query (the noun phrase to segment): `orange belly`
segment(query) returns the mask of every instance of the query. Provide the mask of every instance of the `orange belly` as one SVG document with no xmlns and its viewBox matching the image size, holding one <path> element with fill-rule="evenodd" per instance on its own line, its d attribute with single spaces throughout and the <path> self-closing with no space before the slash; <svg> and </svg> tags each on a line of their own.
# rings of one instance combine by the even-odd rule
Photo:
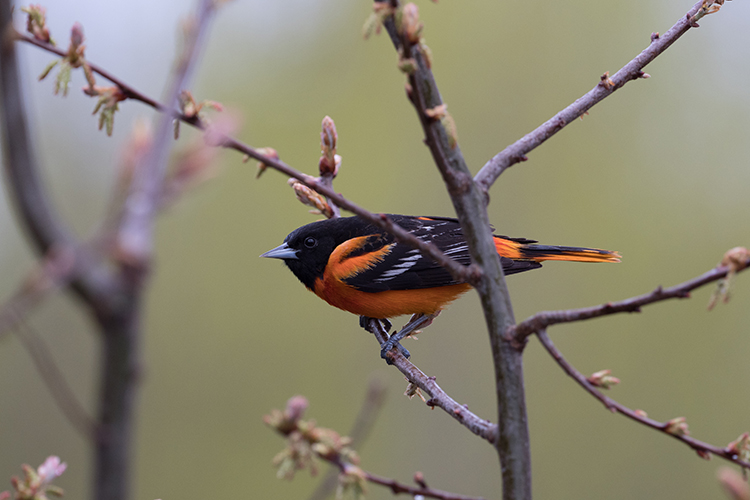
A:
<svg viewBox="0 0 750 500">
<path fill-rule="evenodd" d="M 435 314 L 446 305 L 471 288 L 469 284 L 457 284 L 440 287 L 409 290 L 392 290 L 374 293 L 363 292 L 355 289 L 338 280 L 325 280 L 319 277 L 315 284 L 314 292 L 321 298 L 333 306 L 361 316 L 384 319 L 407 314 Z"/>
</svg>

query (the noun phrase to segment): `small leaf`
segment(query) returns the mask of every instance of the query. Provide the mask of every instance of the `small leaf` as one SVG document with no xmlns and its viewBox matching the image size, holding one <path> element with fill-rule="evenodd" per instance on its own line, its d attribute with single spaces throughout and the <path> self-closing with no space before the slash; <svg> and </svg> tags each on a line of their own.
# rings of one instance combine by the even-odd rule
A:
<svg viewBox="0 0 750 500">
<path fill-rule="evenodd" d="M 62 60 L 59 72 L 57 76 L 54 91 L 54 95 L 57 95 L 62 87 L 63 96 L 67 96 L 69 85 L 71 78 L 71 67 L 70 63 L 66 60 Z"/>
<path fill-rule="evenodd" d="M 380 17 L 374 12 L 369 15 L 364 24 L 362 31 L 362 35 L 365 40 L 369 39 L 373 33 L 379 33 L 381 26 Z"/>
<path fill-rule="evenodd" d="M 689 435 L 688 425 L 685 417 L 677 417 L 667 422 L 667 423 L 664 429 L 667 433 L 679 436 Z"/>
<path fill-rule="evenodd" d="M 39 82 L 40 81 L 46 78 L 50 72 L 60 61 L 61 60 L 55 60 L 48 64 L 38 78 Z"/>
</svg>

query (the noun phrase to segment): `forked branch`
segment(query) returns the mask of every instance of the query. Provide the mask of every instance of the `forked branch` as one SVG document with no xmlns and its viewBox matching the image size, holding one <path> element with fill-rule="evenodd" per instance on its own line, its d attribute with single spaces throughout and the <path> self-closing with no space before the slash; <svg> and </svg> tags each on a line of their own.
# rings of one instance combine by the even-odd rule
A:
<svg viewBox="0 0 750 500">
<path fill-rule="evenodd" d="M 473 284 L 480 298 L 490 341 L 494 369 L 498 420 L 497 437 L 494 442 L 500 463 L 502 477 L 503 495 L 506 500 L 518 500 L 531 498 L 531 470 L 530 441 L 523 378 L 522 351 L 503 337 L 504 330 L 515 323 L 512 305 L 489 222 L 485 195 L 473 180 L 459 146 L 455 124 L 448 113 L 431 70 L 432 63 L 430 53 L 421 35 L 423 26 L 419 19 L 417 7 L 412 2 L 400 8 L 398 0 L 390 0 L 391 12 L 384 20 L 384 24 L 399 55 L 399 68 L 408 75 L 407 94 L 415 109 L 424 132 L 426 143 L 443 178 L 466 239 L 472 262 L 481 269 L 481 278 Z M 376 7 L 381 8 L 387 2 L 376 2 Z"/>
</svg>

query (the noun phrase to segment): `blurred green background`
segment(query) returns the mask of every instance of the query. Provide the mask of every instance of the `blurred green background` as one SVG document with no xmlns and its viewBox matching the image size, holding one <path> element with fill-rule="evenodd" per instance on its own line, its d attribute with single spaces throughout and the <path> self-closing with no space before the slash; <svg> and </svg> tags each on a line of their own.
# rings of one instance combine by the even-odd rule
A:
<svg viewBox="0 0 750 500">
<path fill-rule="evenodd" d="M 262 416 L 298 393 L 310 398 L 309 417 L 344 433 L 349 429 L 373 376 L 388 385 L 387 403 L 360 455 L 366 470 L 408 482 L 418 469 L 435 488 L 491 498 L 500 497 L 498 461 L 492 448 L 442 413 L 403 397 L 404 378 L 380 360 L 375 340 L 358 328 L 356 317 L 328 306 L 306 290 L 281 263 L 257 258 L 295 228 L 316 218 L 295 200 L 283 177 L 271 171 L 255 181 L 255 167 L 224 151 L 221 176 L 188 196 L 159 219 L 155 271 L 149 293 L 137 430 L 134 495 L 136 499 L 245 498 L 305 498 L 318 482 L 303 471 L 292 483 L 277 480 L 270 461 L 285 443 L 262 423 Z M 518 319 L 540 310 L 579 307 L 625 298 L 687 280 L 713 267 L 730 247 L 749 244 L 750 5 L 731 1 L 645 69 L 653 78 L 632 82 L 503 175 L 492 190 L 491 218 L 500 233 L 538 239 L 544 243 L 601 247 L 622 252 L 621 265 L 547 264 L 544 269 L 508 279 Z M 319 155 L 319 123 L 325 114 L 335 118 L 343 164 L 335 189 L 373 211 L 430 215 L 454 215 L 426 147 L 387 36 L 362 41 L 360 28 L 370 11 L 370 1 L 290 0 L 284 2 L 237 0 L 218 13 L 193 88 L 196 98 L 218 100 L 243 117 L 239 138 L 255 146 L 273 146 L 291 166 L 315 174 Z M 602 2 L 593 0 L 509 2 L 418 2 L 440 89 L 458 125 L 460 143 L 472 170 L 594 86 L 604 71 L 615 72 L 648 44 L 652 31 L 664 32 L 693 5 L 691 0 Z M 747 365 L 750 354 L 750 274 L 737 279 L 731 303 L 706 312 L 711 286 L 694 293 L 692 299 L 652 306 L 639 313 L 550 329 L 551 337 L 569 360 L 585 374 L 609 367 L 624 382 L 609 395 L 660 420 L 686 415 L 694 437 L 723 446 L 748 428 Z M 714 478 L 721 461 L 705 462 L 682 444 L 610 413 L 572 382 L 532 339 L 525 356 L 535 493 L 538 498 L 724 498 Z M 154 114 L 139 103 L 122 102 L 112 139 L 97 131 L 92 102 L 78 91 L 85 81 L 77 73 L 67 99 L 52 96 L 52 81 L 34 81 L 51 56 L 23 46 L 29 106 L 49 189 L 60 211 L 82 236 L 99 228 L 127 137 L 136 119 Z M 86 31 L 88 57 L 146 93 L 159 97 L 174 55 L 177 27 L 193 2 L 141 0 L 118 2 L 48 0 L 46 4 L 53 35 L 65 48 L 70 25 L 79 20 Z M 91 463 L 89 446 L 62 416 L 16 337 L 0 339 L 0 491 L 23 462 L 38 465 L 49 454 L 59 454 L 70 466 L 59 482 L 71 499 L 88 497 Z M 492 365 L 478 300 L 470 293 L 450 307 L 416 342 L 407 342 L 415 363 L 480 416 L 495 421 Z M 97 388 L 98 338 L 69 294 L 47 300 L 30 315 L 29 323 L 45 337 L 79 399 L 94 412 Z M 29 249 L 3 191 L 0 213 L 0 297 L 9 297 L 33 266 Z M 391 492 L 372 486 L 369 499 L 391 498 Z"/>
</svg>

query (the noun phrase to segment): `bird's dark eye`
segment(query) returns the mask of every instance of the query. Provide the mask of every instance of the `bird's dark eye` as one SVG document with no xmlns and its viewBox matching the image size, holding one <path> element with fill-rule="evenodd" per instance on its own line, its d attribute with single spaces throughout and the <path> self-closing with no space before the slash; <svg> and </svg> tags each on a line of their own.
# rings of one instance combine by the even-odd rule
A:
<svg viewBox="0 0 750 500">
<path fill-rule="evenodd" d="M 307 237 L 304 241 L 304 245 L 309 249 L 310 249 L 314 248 L 317 244 L 318 243 L 316 239 L 312 237 Z"/>
</svg>

